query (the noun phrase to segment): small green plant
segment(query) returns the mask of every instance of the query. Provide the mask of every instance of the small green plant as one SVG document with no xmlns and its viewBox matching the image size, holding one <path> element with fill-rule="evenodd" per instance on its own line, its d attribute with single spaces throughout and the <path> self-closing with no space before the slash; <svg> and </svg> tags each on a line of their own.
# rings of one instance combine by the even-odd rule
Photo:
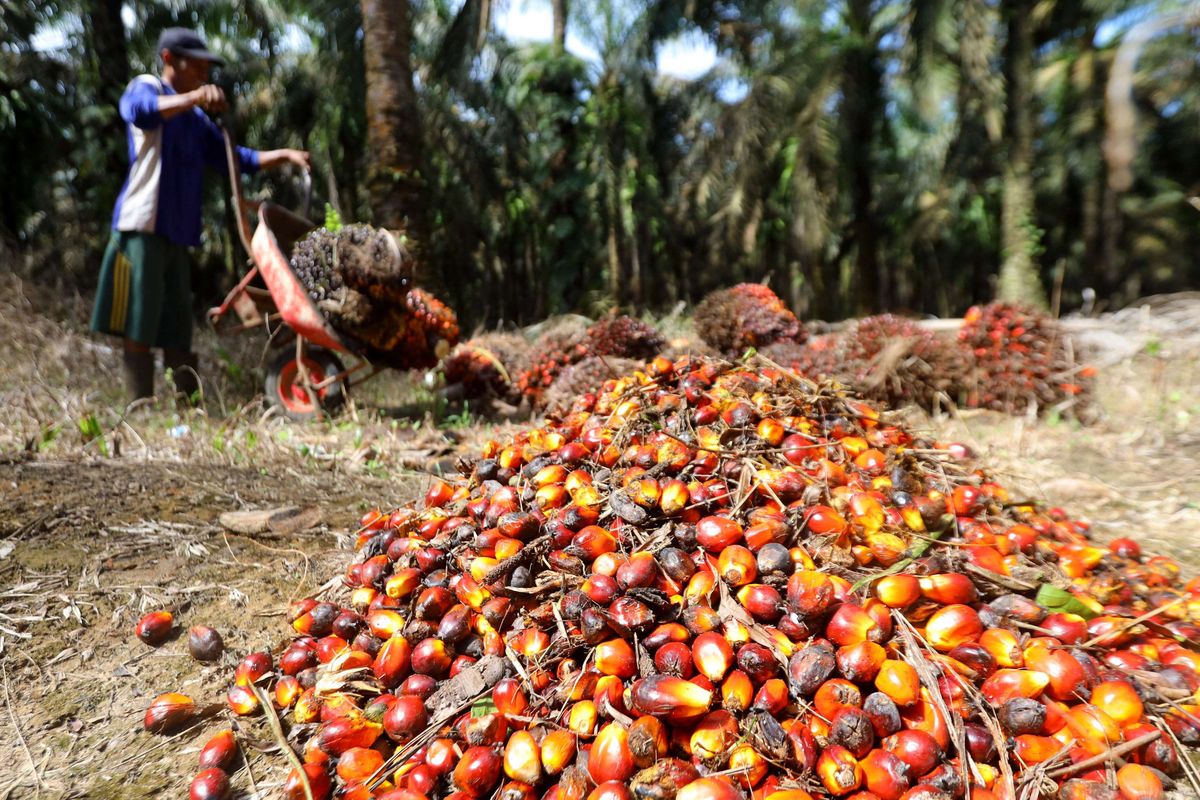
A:
<svg viewBox="0 0 1200 800">
<path fill-rule="evenodd" d="M 448 415 L 444 417 L 441 425 L 442 428 L 451 429 L 459 429 L 469 427 L 473 424 L 473 417 L 469 407 L 469 403 L 464 403 L 463 409 L 459 414 Z"/>
<path fill-rule="evenodd" d="M 325 217 L 324 226 L 326 230 L 332 233 L 337 233 L 343 228 L 343 223 L 339 212 L 328 203 L 325 204 Z"/>
<path fill-rule="evenodd" d="M 78 421 L 78 425 L 83 441 L 85 445 L 96 442 L 96 446 L 101 455 L 108 456 L 108 449 L 106 440 L 102 429 L 98 421 L 93 413 L 90 413 Z"/>
<path fill-rule="evenodd" d="M 61 426 L 57 423 L 54 423 L 42 426 L 40 436 L 36 444 L 36 451 L 43 452 L 49 449 L 55 442 L 58 438 L 61 432 Z"/>
</svg>

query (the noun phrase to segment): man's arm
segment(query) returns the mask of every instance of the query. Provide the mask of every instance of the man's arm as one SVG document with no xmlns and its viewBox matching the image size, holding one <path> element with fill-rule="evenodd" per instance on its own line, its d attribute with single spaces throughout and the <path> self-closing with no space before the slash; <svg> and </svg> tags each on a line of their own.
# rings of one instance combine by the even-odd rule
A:
<svg viewBox="0 0 1200 800">
<path fill-rule="evenodd" d="M 307 170 L 311 167 L 311 155 L 306 151 L 295 149 L 286 148 L 258 152 L 258 161 L 260 169 L 270 169 L 290 163 Z"/>
<path fill-rule="evenodd" d="M 199 107 L 211 113 L 221 113 L 228 107 L 222 89 L 218 86 L 207 84 L 184 94 L 162 95 L 158 97 L 158 112 L 162 119 L 169 119 L 193 108 Z"/>
</svg>

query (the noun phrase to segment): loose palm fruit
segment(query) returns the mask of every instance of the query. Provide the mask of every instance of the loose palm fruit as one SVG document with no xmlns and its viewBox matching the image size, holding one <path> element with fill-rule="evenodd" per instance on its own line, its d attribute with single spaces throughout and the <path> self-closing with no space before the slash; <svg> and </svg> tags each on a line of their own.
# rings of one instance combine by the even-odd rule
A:
<svg viewBox="0 0 1200 800">
<path fill-rule="evenodd" d="M 191 720 L 195 712 L 195 706 L 193 700 L 188 696 L 176 693 L 166 693 L 158 696 L 152 701 L 144 716 L 144 728 L 151 733 L 170 733 L 179 729 Z"/>
<path fill-rule="evenodd" d="M 477 746 L 466 749 L 453 772 L 454 784 L 462 791 L 473 797 L 480 798 L 487 796 L 497 785 L 502 771 L 503 761 L 501 757 L 493 748 Z"/>
<path fill-rule="evenodd" d="M 576 753 L 576 736 L 570 732 L 563 730 L 553 730 L 546 735 L 540 746 L 540 758 L 542 767 L 548 775 L 558 775 L 574 760 Z"/>
<path fill-rule="evenodd" d="M 604 726 L 598 733 L 592 746 L 588 761 L 588 771 L 593 781 L 598 784 L 608 781 L 624 781 L 632 775 L 636 769 L 630 749 L 627 730 L 619 723 L 613 722 Z"/>
<path fill-rule="evenodd" d="M 428 714 L 423 700 L 417 696 L 408 695 L 396 697 L 389 705 L 383 717 L 383 727 L 389 737 L 396 742 L 407 742 L 425 729 L 428 723 Z"/>
<path fill-rule="evenodd" d="M 959 604 L 945 606 L 935 612 L 926 622 L 925 636 L 931 647 L 940 652 L 948 652 L 959 645 L 977 640 L 984 629 L 978 613 L 968 606 Z"/>
<path fill-rule="evenodd" d="M 147 614 L 140 618 L 135 628 L 135 632 L 138 638 L 145 643 L 152 646 L 157 646 L 163 643 L 170 634 L 173 626 L 173 615 L 167 611 L 156 611 Z"/>
<path fill-rule="evenodd" d="M 219 732 L 210 738 L 201 750 L 199 757 L 200 769 L 217 768 L 228 771 L 237 758 L 238 750 L 237 742 L 231 730 L 227 729 Z"/>
<path fill-rule="evenodd" d="M 863 780 L 863 771 L 857 760 L 846 748 L 836 745 L 831 745 L 823 750 L 817 762 L 816 773 L 825 789 L 835 796 L 845 795 L 858 789 Z"/>
<path fill-rule="evenodd" d="M 700 778 L 687 784 L 678 790 L 675 800 L 744 800 L 742 793 L 727 778 Z"/>
<path fill-rule="evenodd" d="M 914 668 L 906 662 L 895 660 L 885 660 L 882 665 L 874 681 L 876 688 L 892 699 L 899 706 L 910 706 L 920 698 L 920 680 Z"/>
<path fill-rule="evenodd" d="M 1104 712 L 1120 726 L 1129 725 L 1141 719 L 1144 712 L 1143 704 L 1137 693 L 1129 683 L 1119 680 L 1102 682 L 1093 689 L 1090 702 Z"/>
<path fill-rule="evenodd" d="M 224 644 L 218 632 L 208 626 L 193 626 L 188 632 L 188 648 L 190 654 L 196 661 L 209 662 L 218 660 L 224 651 Z"/>
<path fill-rule="evenodd" d="M 881 743 L 884 749 L 894 754 L 909 767 L 909 775 L 923 776 L 934 768 L 942 756 L 942 749 L 934 738 L 923 731 L 911 730 L 902 730 L 883 739 Z"/>
<path fill-rule="evenodd" d="M 883 800 L 897 800 L 910 787 L 909 774 L 909 766 L 891 752 L 883 749 L 873 749 L 860 762 L 867 790 Z"/>
<path fill-rule="evenodd" d="M 510 778 L 533 786 L 541 779 L 542 773 L 541 756 L 539 747 L 533 736 L 525 731 L 516 731 L 509 738 L 505 746 L 503 761 L 504 772 Z"/>
<path fill-rule="evenodd" d="M 213 767 L 203 770 L 194 776 L 189 788 L 189 800 L 224 800 L 228 795 L 230 786 L 227 774 L 221 769 Z"/>
</svg>

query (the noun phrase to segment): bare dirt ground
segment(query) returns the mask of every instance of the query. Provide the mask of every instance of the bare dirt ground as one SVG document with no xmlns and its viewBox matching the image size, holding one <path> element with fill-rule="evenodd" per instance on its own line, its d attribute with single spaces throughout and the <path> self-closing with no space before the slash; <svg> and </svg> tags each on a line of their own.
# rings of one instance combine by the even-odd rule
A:
<svg viewBox="0 0 1200 800">
<path fill-rule="evenodd" d="M 339 420 L 301 425 L 270 418 L 254 396 L 253 351 L 204 338 L 205 363 L 221 396 L 211 400 L 212 415 L 163 407 L 125 419 L 109 376 L 119 374 L 116 354 L 78 331 L 85 317 L 80 301 L 59 302 L 47 313 L 31 289 L 14 283 L 0 312 L 0 337 L 9 353 L 0 390 L 0 763 L 0 798 L 136 798 L 185 796 L 201 744 L 232 721 L 223 699 L 232 665 L 248 651 L 275 648 L 289 635 L 284 614 L 289 600 L 315 593 L 349 563 L 356 521 L 367 508 L 397 506 L 420 495 L 432 470 L 447 468 L 454 454 L 499 431 L 465 416 L 435 424 L 389 419 L 365 405 Z M 1054 418 L 1016 419 L 993 413 L 962 412 L 934 420 L 914 412 L 912 422 L 944 440 L 964 441 L 1014 493 L 1065 507 L 1094 520 L 1097 539 L 1126 534 L 1179 559 L 1188 573 L 1200 573 L 1200 493 L 1200 351 L 1195 338 L 1116 318 L 1098 334 L 1121 344 L 1121 353 L 1103 347 L 1098 397 L 1103 417 L 1088 428 Z M 238 797 L 275 797 L 288 767 L 264 723 L 234 721 L 247 758 L 233 779 Z M 162 608 L 174 610 L 179 631 L 201 623 L 220 630 L 228 650 L 223 662 L 205 667 L 190 659 L 183 634 L 154 649 L 135 640 L 132 626 L 143 612 Z M 248 536 L 231 533 L 215 522 L 222 511 L 315 505 L 323 521 L 309 530 Z M 206 712 L 198 724 L 169 738 L 143 732 L 142 715 L 153 696 L 172 690 L 191 695 Z M 402 380 L 377 391 L 413 392 Z"/>
</svg>

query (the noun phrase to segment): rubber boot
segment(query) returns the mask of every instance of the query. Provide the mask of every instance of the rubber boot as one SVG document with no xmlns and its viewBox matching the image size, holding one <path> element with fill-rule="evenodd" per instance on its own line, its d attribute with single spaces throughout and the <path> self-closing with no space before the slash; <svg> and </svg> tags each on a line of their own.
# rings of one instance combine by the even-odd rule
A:
<svg viewBox="0 0 1200 800">
<path fill-rule="evenodd" d="M 123 354 L 126 387 L 132 402 L 152 397 L 154 393 L 154 371 L 155 367 L 153 353 L 149 351 L 139 352 L 124 349 Z"/>
<path fill-rule="evenodd" d="M 164 367 L 170 370 L 175 392 L 179 400 L 186 405 L 196 405 L 199 401 L 200 383 L 198 371 L 198 358 L 196 353 L 164 350 Z"/>
</svg>

